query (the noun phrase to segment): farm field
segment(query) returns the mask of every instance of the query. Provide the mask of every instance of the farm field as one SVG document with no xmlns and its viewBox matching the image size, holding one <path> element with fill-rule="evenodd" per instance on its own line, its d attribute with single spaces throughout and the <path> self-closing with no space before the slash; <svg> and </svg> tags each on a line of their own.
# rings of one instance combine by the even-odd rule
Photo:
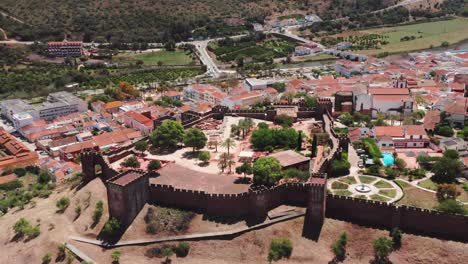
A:
<svg viewBox="0 0 468 264">
<path fill-rule="evenodd" d="M 235 42 L 235 45 L 229 46 L 221 46 L 216 43 L 210 43 L 209 48 L 216 56 L 217 60 L 225 62 L 234 61 L 241 58 L 251 58 L 255 61 L 264 61 L 269 59 L 285 57 L 289 54 L 294 51 L 296 44 L 292 42 L 280 39 L 273 38 L 260 42 L 251 41 L 239 42 Z"/>
<path fill-rule="evenodd" d="M 452 44 L 468 39 L 468 19 L 464 18 L 457 18 L 449 20 L 422 23 L 410 25 L 392 27 L 388 27 L 364 30 L 356 31 L 350 31 L 335 35 L 333 37 L 361 36 L 371 34 L 376 34 L 383 35 L 389 43 L 385 45 L 382 45 L 380 49 L 361 50 L 359 53 L 370 55 L 374 55 L 385 52 L 394 53 L 407 52 L 441 46 L 442 42 L 446 41 L 450 44 Z M 412 40 L 406 41 L 399 41 L 405 37 L 412 37 L 416 37 Z"/>
<path fill-rule="evenodd" d="M 139 60 L 143 61 L 144 65 L 156 65 L 160 62 L 163 65 L 188 65 L 194 62 L 192 57 L 183 50 L 169 51 L 163 50 L 159 50 L 161 51 L 156 51 L 140 53 L 126 53 L 120 54 L 114 58 L 116 61 L 127 62 L 135 62 Z"/>
</svg>

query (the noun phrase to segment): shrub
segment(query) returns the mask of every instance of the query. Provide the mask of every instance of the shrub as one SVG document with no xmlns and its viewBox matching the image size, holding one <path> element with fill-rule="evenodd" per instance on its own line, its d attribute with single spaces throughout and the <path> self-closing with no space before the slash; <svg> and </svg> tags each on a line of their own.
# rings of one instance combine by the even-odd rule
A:
<svg viewBox="0 0 468 264">
<path fill-rule="evenodd" d="M 201 151 L 198 156 L 198 159 L 203 162 L 205 162 L 209 161 L 211 157 L 209 152 L 207 151 Z"/>
<path fill-rule="evenodd" d="M 25 233 L 28 237 L 28 239 L 32 239 L 35 238 L 40 235 L 40 230 L 38 226 L 34 227 L 29 226 L 25 231 Z"/>
<path fill-rule="evenodd" d="M 107 237 L 112 237 L 117 234 L 117 233 L 120 229 L 120 221 L 115 218 L 110 218 L 105 224 L 102 230 L 103 235 L 104 235 Z"/>
<path fill-rule="evenodd" d="M 345 232 L 343 232 L 340 236 L 338 240 L 332 245 L 332 250 L 335 256 L 335 257 L 338 261 L 342 261 L 345 259 L 346 253 L 346 247 L 348 238 L 347 237 L 347 233 Z"/>
<path fill-rule="evenodd" d="M 136 157 L 134 156 L 132 156 L 128 158 L 122 163 L 123 166 L 128 167 L 134 168 L 138 168 L 140 167 L 140 163 Z"/>
<path fill-rule="evenodd" d="M 16 235 L 23 235 L 28 227 L 30 226 L 30 224 L 25 218 L 21 218 L 14 224 L 13 229 Z"/>
<path fill-rule="evenodd" d="M 394 248 L 399 248 L 401 247 L 402 231 L 398 228 L 393 228 L 390 233 L 391 238 L 392 236 L 392 241 Z"/>
<path fill-rule="evenodd" d="M 120 258 L 121 256 L 121 252 L 119 251 L 113 251 L 111 255 L 111 257 L 113 260 L 113 262 L 118 263 L 119 263 Z"/>
<path fill-rule="evenodd" d="M 18 177 L 22 177 L 26 175 L 27 172 L 25 168 L 16 168 L 15 167 L 14 172 Z"/>
<path fill-rule="evenodd" d="M 52 254 L 50 253 L 48 253 L 42 257 L 42 262 L 43 264 L 47 264 L 51 262 L 52 258 Z"/>
<path fill-rule="evenodd" d="M 283 127 L 291 127 L 294 121 L 293 117 L 290 116 L 285 114 L 281 114 L 277 116 L 276 115 L 274 122 L 275 120 L 275 123 L 282 126 Z"/>
<path fill-rule="evenodd" d="M 93 214 L 92 218 L 95 223 L 99 222 L 100 218 L 102 217 L 103 209 L 103 203 L 102 201 L 98 201 L 96 204 L 95 209 L 93 213 Z"/>
<path fill-rule="evenodd" d="M 9 191 L 17 189 L 22 187 L 23 186 L 21 182 L 17 180 L 14 181 L 2 184 L 0 184 L 0 190 Z"/>
<path fill-rule="evenodd" d="M 462 215 L 466 214 L 466 210 L 464 208 L 463 204 L 453 199 L 449 199 L 442 201 L 437 208 L 440 211 L 453 214 L 462 214 Z"/>
<path fill-rule="evenodd" d="M 56 205 L 59 210 L 59 212 L 64 212 L 68 207 L 70 203 L 70 199 L 67 197 L 63 197 L 61 198 L 57 201 Z"/>
<path fill-rule="evenodd" d="M 188 255 L 190 248 L 190 244 L 187 242 L 180 242 L 176 248 L 175 247 L 175 252 L 177 257 L 186 257 Z"/>
<path fill-rule="evenodd" d="M 76 217 L 79 217 L 81 213 L 81 206 L 80 205 L 76 205 L 75 210 Z"/>
<path fill-rule="evenodd" d="M 388 256 L 391 252 L 393 248 L 393 241 L 386 237 L 381 237 L 373 241 L 373 245 L 375 256 L 377 263 L 387 263 L 388 257 Z"/>
<path fill-rule="evenodd" d="M 49 172 L 45 171 L 42 171 L 39 175 L 38 179 L 38 183 L 42 184 L 46 184 L 50 182 L 52 178 L 52 177 Z"/>
<path fill-rule="evenodd" d="M 148 165 L 147 169 L 150 171 L 152 171 L 157 170 L 161 168 L 161 164 L 159 160 L 151 160 Z"/>
<path fill-rule="evenodd" d="M 270 248 L 268 256 L 268 261 L 276 261 L 283 258 L 289 258 L 292 252 L 293 248 L 292 242 L 289 239 L 285 238 L 278 238 L 272 240 L 270 246 Z"/>
</svg>

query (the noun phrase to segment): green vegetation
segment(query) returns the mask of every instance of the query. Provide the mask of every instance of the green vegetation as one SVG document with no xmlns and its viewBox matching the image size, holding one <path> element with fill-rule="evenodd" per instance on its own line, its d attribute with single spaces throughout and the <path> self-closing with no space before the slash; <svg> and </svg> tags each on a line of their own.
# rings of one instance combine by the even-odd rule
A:
<svg viewBox="0 0 468 264">
<path fill-rule="evenodd" d="M 373 242 L 373 246 L 375 255 L 376 263 L 388 263 L 388 257 L 391 252 L 392 252 L 393 248 L 393 241 L 390 239 L 386 237 L 382 237 L 375 239 Z"/>
<path fill-rule="evenodd" d="M 200 149 L 206 146 L 207 138 L 203 131 L 199 129 L 195 128 L 191 128 L 187 130 L 186 130 L 184 135 L 183 142 L 184 143 L 186 147 L 192 147 L 194 152 L 199 149 Z"/>
<path fill-rule="evenodd" d="M 310 174 L 308 171 L 304 171 L 293 168 L 291 168 L 284 171 L 284 179 L 296 179 L 300 181 L 301 182 L 305 182 L 310 178 Z"/>
<path fill-rule="evenodd" d="M 462 41 L 468 37 L 468 32 L 465 30 L 468 26 L 468 19 L 464 18 L 453 19 L 431 22 L 427 22 L 401 26 L 380 28 L 364 30 L 352 32 L 348 32 L 341 34 L 335 37 L 342 37 L 351 36 L 356 37 L 370 35 L 374 34 L 382 37 L 388 44 L 362 51 L 363 54 L 374 55 L 385 52 L 392 53 L 406 52 L 440 46 L 443 42 L 447 42 L 451 44 Z M 410 41 L 400 41 L 406 37 Z"/>
<path fill-rule="evenodd" d="M 462 203 L 459 202 L 453 199 L 449 199 L 442 201 L 437 208 L 440 211 L 447 213 L 455 214 L 459 214 L 463 215 L 467 213 Z"/>
<path fill-rule="evenodd" d="M 63 213 L 68 207 L 70 203 L 70 199 L 67 197 L 63 197 L 59 199 L 56 204 L 59 213 Z"/>
<path fill-rule="evenodd" d="M 393 186 L 389 183 L 383 180 L 379 180 L 378 182 L 374 184 L 377 188 L 392 188 Z"/>
<path fill-rule="evenodd" d="M 279 260 L 283 258 L 288 258 L 291 256 L 293 248 L 292 242 L 289 239 L 285 238 L 279 238 L 271 240 L 270 248 L 268 256 L 268 261 L 270 262 Z"/>
<path fill-rule="evenodd" d="M 284 114 L 279 114 L 281 115 L 276 116 L 274 122 L 279 125 L 285 128 L 287 127 L 291 127 L 294 121 L 294 118 L 288 115 Z"/>
<path fill-rule="evenodd" d="M 184 139 L 184 130 L 181 124 L 176 121 L 169 120 L 165 121 L 154 130 L 150 136 L 150 140 L 153 146 L 161 148 L 172 149 L 176 148 L 179 143 Z"/>
<path fill-rule="evenodd" d="M 119 263 L 120 258 L 121 256 L 121 252 L 119 251 L 113 251 L 111 255 L 111 257 L 113 261 L 113 263 Z"/>
<path fill-rule="evenodd" d="M 93 212 L 92 218 L 94 223 L 98 223 L 100 220 L 102 216 L 103 212 L 103 203 L 102 201 L 98 201 L 96 204 L 95 209 Z"/>
<path fill-rule="evenodd" d="M 210 152 L 206 151 L 201 151 L 198 156 L 198 158 L 201 162 L 205 163 L 209 161 L 211 157 Z"/>
<path fill-rule="evenodd" d="M 253 168 L 251 164 L 252 163 L 244 163 L 240 166 L 236 167 L 236 173 L 239 174 L 243 174 L 245 180 L 246 175 L 249 175 L 253 174 Z"/>
<path fill-rule="evenodd" d="M 392 239 L 392 242 L 394 249 L 397 249 L 401 247 L 402 234 L 403 234 L 401 230 L 397 227 L 395 227 L 390 231 L 390 235 Z"/>
<path fill-rule="evenodd" d="M 24 235 L 28 236 L 26 241 L 28 241 L 35 238 L 40 235 L 40 231 L 39 226 L 32 227 L 29 221 L 24 218 L 21 218 L 14 224 L 13 229 L 15 233 L 15 239 L 19 239 L 23 237 Z"/>
<path fill-rule="evenodd" d="M 428 180 L 421 181 L 418 185 L 424 188 L 432 190 L 437 190 L 437 184 L 430 179 L 426 179 Z"/>
<path fill-rule="evenodd" d="M 388 202 L 389 200 L 389 199 L 380 195 L 376 194 L 373 195 L 372 196 L 371 194 L 370 199 L 383 202 Z"/>
<path fill-rule="evenodd" d="M 304 19 L 304 15 L 300 14 L 289 14 L 291 15 L 287 15 L 278 17 L 279 20 L 294 19 L 298 20 L 300 19 Z"/>
<path fill-rule="evenodd" d="M 382 154 L 379 148 L 374 139 L 370 138 L 364 138 L 362 141 L 365 149 L 373 159 L 380 159 L 382 156 Z"/>
<path fill-rule="evenodd" d="M 181 233 L 187 230 L 191 221 L 195 215 L 194 213 L 171 208 L 158 207 L 150 206 L 144 218 L 146 225 L 146 232 L 150 234 L 160 234 L 169 233 L 174 234 Z"/>
<path fill-rule="evenodd" d="M 190 244 L 187 242 L 179 242 L 179 243 L 176 248 L 175 246 L 174 252 L 175 251 L 177 257 L 186 257 L 188 254 L 190 250 Z"/>
<path fill-rule="evenodd" d="M 348 189 L 348 184 L 343 183 L 338 181 L 336 181 L 332 183 L 331 188 L 334 189 Z"/>
<path fill-rule="evenodd" d="M 50 253 L 48 253 L 42 257 L 42 264 L 48 264 L 50 263 L 52 259 L 52 254 Z"/>
<path fill-rule="evenodd" d="M 348 156 L 347 153 L 343 152 L 340 160 L 336 159 L 333 160 L 331 164 L 331 170 L 330 174 L 333 176 L 341 176 L 349 174 L 349 170 L 351 166 L 351 165 L 348 160 Z"/>
<path fill-rule="evenodd" d="M 234 61 L 237 62 L 238 66 L 243 66 L 244 62 L 246 58 L 252 58 L 253 61 L 258 62 L 265 62 L 272 65 L 274 58 L 280 58 L 285 57 L 294 51 L 295 44 L 286 40 L 280 39 L 265 35 L 266 34 L 256 32 L 237 40 L 235 40 L 228 38 L 215 42 L 209 44 L 208 49 L 214 53 L 219 61 L 230 62 Z"/>
<path fill-rule="evenodd" d="M 347 234 L 346 232 L 342 232 L 339 238 L 331 247 L 332 250 L 335 256 L 335 260 L 338 261 L 342 261 L 345 259 L 346 255 L 346 247 L 348 239 Z"/>
<path fill-rule="evenodd" d="M 119 62 L 133 63 L 137 63 L 137 61 L 142 61 L 144 65 L 189 65 L 194 63 L 194 61 L 190 54 L 185 51 L 181 50 L 171 51 L 162 50 L 160 51 L 149 52 L 137 53 L 124 53 L 114 57 L 113 60 Z"/>
<path fill-rule="evenodd" d="M 145 141 L 139 141 L 134 144 L 135 150 L 139 151 L 143 154 L 148 148 L 148 143 Z"/>
<path fill-rule="evenodd" d="M 120 164 L 126 167 L 133 168 L 138 168 L 140 167 L 140 163 L 136 157 L 134 156 L 130 156 Z"/>
<path fill-rule="evenodd" d="M 152 171 L 157 170 L 161 168 L 161 164 L 159 160 L 151 160 L 148 165 L 147 169 L 150 171 Z"/>
<path fill-rule="evenodd" d="M 102 230 L 102 234 L 108 239 L 114 237 L 120 231 L 121 225 L 120 221 L 117 219 L 112 217 L 107 221 L 106 222 Z"/>
<path fill-rule="evenodd" d="M 56 185 L 51 183 L 50 182 L 52 176 L 46 171 L 40 171 L 39 167 L 32 166 L 28 166 L 23 169 L 27 172 L 16 181 L 0 185 L 0 215 L 7 213 L 10 208 L 18 207 L 22 209 L 36 197 L 43 198 L 49 197 Z M 2 175 L 7 175 L 13 171 L 5 170 Z"/>
<path fill-rule="evenodd" d="M 370 176 L 359 176 L 360 182 L 363 183 L 368 184 L 377 180 L 377 178 Z"/>
<path fill-rule="evenodd" d="M 261 185 L 275 185 L 282 177 L 281 171 L 282 167 L 278 160 L 273 157 L 261 157 L 254 162 L 253 169 L 253 173 L 254 177 L 253 178 L 254 184 Z"/>
<path fill-rule="evenodd" d="M 392 198 L 394 198 L 396 195 L 396 190 L 392 189 L 390 190 L 381 190 L 380 189 L 379 194 Z"/>
<path fill-rule="evenodd" d="M 347 190 L 338 190 L 334 191 L 335 196 L 336 195 L 347 196 L 351 196 L 353 193 Z"/>
<path fill-rule="evenodd" d="M 298 139 L 299 135 L 295 129 L 291 128 L 274 129 L 270 129 L 267 127 L 265 128 L 260 128 L 256 130 L 252 133 L 251 142 L 255 150 L 266 151 L 264 150 L 271 151 L 278 148 L 285 148 L 294 149 L 298 147 Z"/>
<path fill-rule="evenodd" d="M 343 182 L 347 184 L 356 184 L 356 179 L 352 176 L 348 176 L 350 177 L 346 177 L 340 178 L 340 180 L 338 181 Z"/>
</svg>

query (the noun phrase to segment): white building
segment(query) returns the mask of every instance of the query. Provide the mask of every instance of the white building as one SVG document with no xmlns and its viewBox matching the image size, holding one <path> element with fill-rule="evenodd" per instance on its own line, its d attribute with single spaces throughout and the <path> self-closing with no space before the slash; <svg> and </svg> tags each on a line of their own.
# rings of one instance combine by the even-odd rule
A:
<svg viewBox="0 0 468 264">
<path fill-rule="evenodd" d="M 335 71 L 346 77 L 350 77 L 352 74 L 357 73 L 361 73 L 365 72 L 367 68 L 365 63 L 363 62 L 357 62 L 346 60 L 337 60 L 335 66 Z"/>
<path fill-rule="evenodd" d="M 20 112 L 22 113 L 17 113 L 13 114 L 12 119 L 11 119 L 16 130 L 30 124 L 34 123 L 34 119 L 32 115 L 26 112 Z"/>
<path fill-rule="evenodd" d="M 245 78 L 244 85 L 245 89 L 249 91 L 258 90 L 262 90 L 266 89 L 269 83 L 268 81 L 259 79 L 251 78 L 247 78 L 246 80 Z"/>
</svg>

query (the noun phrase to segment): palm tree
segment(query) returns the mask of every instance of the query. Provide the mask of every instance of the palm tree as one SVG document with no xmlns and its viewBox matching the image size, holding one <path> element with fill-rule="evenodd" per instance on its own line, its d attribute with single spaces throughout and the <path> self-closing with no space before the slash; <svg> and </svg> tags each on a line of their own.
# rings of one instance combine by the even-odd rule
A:
<svg viewBox="0 0 468 264">
<path fill-rule="evenodd" d="M 218 164 L 219 167 L 222 171 L 224 174 L 224 169 L 227 167 L 229 167 L 229 173 L 233 172 L 232 171 L 231 168 L 234 164 L 235 166 L 235 161 L 233 159 L 232 155 L 226 153 L 222 153 L 224 154 L 221 154 L 219 163 Z"/>
<path fill-rule="evenodd" d="M 227 148 L 227 153 L 229 156 L 230 152 L 230 148 L 234 147 L 236 146 L 235 141 L 231 138 L 227 138 L 222 144 L 222 146 Z"/>
<path fill-rule="evenodd" d="M 389 116 L 389 118 L 391 121 L 391 125 L 393 126 L 395 121 L 397 118 L 397 116 L 392 114 L 392 115 Z"/>
</svg>

